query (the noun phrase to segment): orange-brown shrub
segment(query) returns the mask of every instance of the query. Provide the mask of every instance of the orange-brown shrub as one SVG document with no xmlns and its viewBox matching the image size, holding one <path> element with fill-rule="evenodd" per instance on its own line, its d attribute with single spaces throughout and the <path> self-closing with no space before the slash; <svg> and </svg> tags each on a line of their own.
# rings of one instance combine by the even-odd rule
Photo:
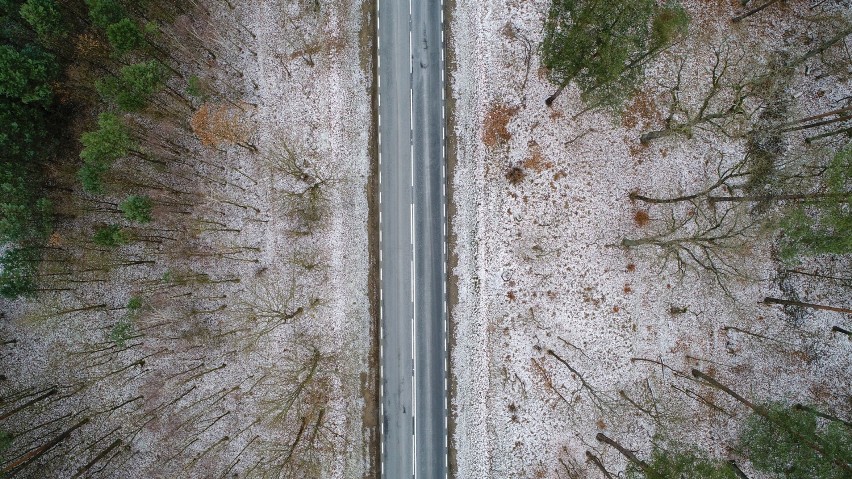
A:
<svg viewBox="0 0 852 479">
<path fill-rule="evenodd" d="M 512 117 L 518 112 L 518 107 L 509 107 L 499 103 L 493 105 L 485 117 L 484 124 L 483 142 L 487 147 L 492 148 L 502 143 L 508 142 L 512 136 L 507 127 Z"/>
<path fill-rule="evenodd" d="M 634 212 L 634 220 L 637 226 L 642 227 L 646 226 L 650 222 L 650 217 L 647 211 L 641 209 Z"/>
<path fill-rule="evenodd" d="M 215 147 L 223 143 L 236 144 L 247 141 L 248 131 L 240 122 L 240 118 L 236 111 L 228 106 L 205 103 L 195 112 L 190 121 L 193 131 L 204 146 Z"/>
</svg>

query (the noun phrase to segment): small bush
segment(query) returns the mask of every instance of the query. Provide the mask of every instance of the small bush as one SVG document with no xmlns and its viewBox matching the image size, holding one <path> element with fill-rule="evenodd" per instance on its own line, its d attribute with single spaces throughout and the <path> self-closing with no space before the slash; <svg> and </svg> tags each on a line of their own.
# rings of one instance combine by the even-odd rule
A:
<svg viewBox="0 0 852 479">
<path fill-rule="evenodd" d="M 517 185 L 521 183 L 525 179 L 526 175 L 525 171 L 521 168 L 517 166 L 513 166 L 508 169 L 504 177 L 513 185 Z"/>
<path fill-rule="evenodd" d="M 142 224 L 146 224 L 152 222 L 152 203 L 149 197 L 137 195 L 130 195 L 125 201 L 120 204 L 120 208 L 127 220 L 137 222 Z"/>
</svg>

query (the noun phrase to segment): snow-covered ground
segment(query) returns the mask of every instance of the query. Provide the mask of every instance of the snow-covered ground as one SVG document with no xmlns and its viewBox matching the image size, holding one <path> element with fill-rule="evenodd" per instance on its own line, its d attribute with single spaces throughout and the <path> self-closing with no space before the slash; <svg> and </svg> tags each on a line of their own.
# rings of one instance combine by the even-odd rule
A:
<svg viewBox="0 0 852 479">
<path fill-rule="evenodd" d="M 713 47 L 726 41 L 734 56 L 744 57 L 742 72 L 767 61 L 770 52 L 784 49 L 801 52 L 808 36 L 791 13 L 806 13 L 808 2 L 786 2 L 781 10 L 772 8 L 737 26 L 730 24 L 735 2 L 685 2 L 691 17 L 690 36 L 650 66 L 638 101 L 630 102 L 624 118 L 594 111 L 572 118 L 583 109 L 576 87 L 568 88 L 550 109 L 543 102 L 554 90 L 539 63 L 537 50 L 548 0 L 459 0 L 452 17 L 450 46 L 455 62 L 451 76 L 458 147 L 452 184 L 456 213 L 453 219 L 458 297 L 452 313 L 454 328 L 452 360 L 454 437 L 458 478 L 510 478 L 600 477 L 596 468 L 585 460 L 589 449 L 614 473 L 625 469 L 624 457 L 594 439 L 601 431 L 647 459 L 652 439 L 707 451 L 717 457 L 740 459 L 731 448 L 747 410 L 723 394 L 689 379 L 691 368 L 699 369 L 751 399 L 825 404 L 830 409 L 849 412 L 851 341 L 829 331 L 834 323 L 849 326 L 848 316 L 806 309 L 795 322 L 780 308 L 757 304 L 766 296 L 783 297 L 768 241 L 745 239 L 736 255 L 738 267 L 749 279 L 726 278 L 729 295 L 708 275 L 689 269 L 682 276 L 652 248 L 622 248 L 621 239 L 646 237 L 663 229 L 669 209 L 629 201 L 632 190 L 660 198 L 694 191 L 708 185 L 721 155 L 734 162 L 744 153 L 744 139 L 729 140 L 714 132 L 697 131 L 692 139 L 676 136 L 641 146 L 639 134 L 662 126 L 667 98 L 664 85 L 672 82 L 675 60 L 685 53 L 683 100 L 694 102 L 713 62 Z M 850 93 L 850 84 L 816 84 L 811 72 L 808 94 L 798 99 L 792 118 L 829 109 L 831 102 Z M 824 285 L 811 292 L 800 278 L 794 288 L 803 300 L 849 307 L 849 297 Z M 510 167 L 520 167 L 526 177 L 513 186 L 505 176 Z M 499 131 L 500 116 L 507 120 L 505 132 Z"/>
<path fill-rule="evenodd" d="M 198 55 L 209 68 L 188 62 L 183 66 L 209 84 L 207 103 L 238 119 L 233 134 L 258 151 L 223 142 L 214 148 L 204 146 L 188 131 L 150 130 L 143 148 L 167 138 L 190 151 L 185 162 L 158 169 L 137 162 L 118 162 L 115 169 L 145 185 L 162 184 L 185 191 L 177 194 L 161 189 L 114 188 L 98 200 L 121 201 L 128 192 L 151 194 L 155 203 L 153 224 L 135 229 L 110 208 L 79 215 L 81 219 L 60 225 L 53 243 L 74 259 L 48 263 L 44 268 L 71 269 L 71 278 L 99 281 L 74 285 L 74 291 L 42 294 L 36 301 L 4 302 L 0 338 L 18 340 L 0 349 L 3 377 L 0 394 L 5 400 L 20 392 L 32 392 L 58 385 L 60 393 L 2 423 L 2 429 L 16 435 L 4 464 L 29 445 L 38 446 L 85 416 L 92 419 L 23 473 L 32 477 L 69 477 L 94 458 L 91 477 L 321 477 L 347 479 L 370 476 L 373 467 L 370 448 L 374 433 L 363 420 L 374 413 L 374 404 L 364 399 L 371 389 L 369 361 L 372 344 L 369 290 L 368 207 L 371 59 L 359 36 L 365 16 L 360 2 L 320 1 L 207 2 L 211 16 L 180 17 L 164 30 L 173 38 L 173 56 Z M 116 249 L 92 248 L 91 236 L 97 223 L 119 223 L 140 235 L 167 239 L 133 243 Z M 295 193 L 322 180 L 322 218 L 308 229 L 293 212 Z M 142 311 L 133 319 L 129 348 L 117 347 L 109 337 L 131 296 L 141 297 Z M 287 144 L 311 178 L 300 178 L 280 168 Z M 94 204 L 88 195 L 76 194 L 72 209 Z M 57 422 L 32 434 L 20 431 L 53 418 Z M 156 261 L 133 265 L 118 264 L 137 259 Z M 173 79 L 173 86 L 181 92 L 187 84 Z M 87 311 L 54 313 L 92 305 Z M 198 39 L 216 56 L 204 55 Z M 121 447 L 108 449 L 113 440 L 122 440 Z M 101 269 L 85 271 L 91 265 L 108 265 Z"/>
</svg>

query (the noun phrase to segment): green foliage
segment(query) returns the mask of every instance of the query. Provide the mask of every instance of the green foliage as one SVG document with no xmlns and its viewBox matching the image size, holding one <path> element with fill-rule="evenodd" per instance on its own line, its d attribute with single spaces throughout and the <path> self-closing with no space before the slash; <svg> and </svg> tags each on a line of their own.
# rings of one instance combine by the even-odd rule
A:
<svg viewBox="0 0 852 479">
<path fill-rule="evenodd" d="M 51 83 L 58 77 L 59 67 L 55 57 L 51 54 L 34 45 L 28 45 L 20 49 L 7 45 L 0 45 L 0 96 L 18 100 L 25 104 L 39 104 L 47 107 L 52 101 L 53 97 Z"/>
<path fill-rule="evenodd" d="M 84 164 L 77 173 L 77 176 L 85 191 L 94 194 L 101 194 L 105 192 L 105 189 L 103 183 L 103 177 L 109 169 L 107 166 L 99 164 Z"/>
<path fill-rule="evenodd" d="M 0 431 L 0 454 L 4 453 L 4 452 L 10 448 L 13 440 L 13 436 L 9 433 L 5 431 Z"/>
<path fill-rule="evenodd" d="M 102 113 L 98 120 L 98 129 L 94 131 L 83 133 L 81 137 L 81 142 L 84 148 L 79 155 L 85 164 L 96 165 L 110 165 L 116 160 L 128 154 L 129 150 L 135 146 L 130 136 L 128 129 L 116 115 L 109 113 Z"/>
<path fill-rule="evenodd" d="M 112 77 L 99 80 L 96 84 L 96 88 L 103 97 L 115 103 L 124 110 L 133 112 L 142 110 L 148 105 L 152 96 L 163 88 L 166 70 L 156 59 L 151 61 L 139 63 L 123 67 L 118 77 Z"/>
<path fill-rule="evenodd" d="M 117 247 L 128 243 L 130 238 L 126 232 L 118 225 L 107 225 L 97 229 L 93 238 L 95 243 L 102 246 L 113 247 Z"/>
<path fill-rule="evenodd" d="M 641 79 L 645 61 L 663 49 L 685 30 L 687 18 L 682 8 L 676 6 L 656 7 L 654 0 L 612 0 L 603 2 L 592 0 L 553 0 L 545 24 L 545 35 L 540 48 L 543 63 L 548 69 L 551 82 L 561 87 L 576 81 L 585 101 L 593 106 L 618 107 L 627 99 Z"/>
<path fill-rule="evenodd" d="M 22 297 L 31 297 L 35 296 L 37 286 L 36 279 L 36 266 L 40 258 L 37 250 L 33 248 L 19 247 L 6 250 L 0 258 L 0 296 L 9 299 L 14 299 Z"/>
<path fill-rule="evenodd" d="M 631 463 L 628 467 L 626 473 L 628 479 L 659 479 L 678 478 L 701 479 L 738 479 L 730 465 L 723 461 L 705 457 L 694 451 L 668 451 L 655 446 L 648 466 L 659 474 L 648 475 L 635 465 Z"/>
<path fill-rule="evenodd" d="M 44 144 L 48 137 L 48 133 L 45 116 L 43 109 L 32 104 L 28 105 L 8 98 L 0 98 L 0 146 L 4 158 L 14 162 L 29 163 L 39 159 L 40 154 L 44 149 Z"/>
<path fill-rule="evenodd" d="M 114 161 L 128 154 L 136 145 L 132 139 L 128 129 L 118 116 L 110 113 L 102 113 L 99 117 L 97 130 L 80 135 L 83 146 L 80 156 L 84 163 L 77 175 L 85 191 L 92 193 L 104 193 L 103 177 L 109 170 Z"/>
<path fill-rule="evenodd" d="M 51 228 L 52 209 L 50 201 L 38 196 L 31 177 L 24 168 L 15 165 L 5 164 L 0 164 L 0 242 L 14 242 L 25 243 L 42 240 L 50 234 Z"/>
<path fill-rule="evenodd" d="M 110 332 L 110 340 L 114 342 L 119 348 L 124 347 L 127 341 L 132 338 L 135 334 L 133 323 L 138 317 L 143 305 L 141 297 L 135 296 L 130 298 L 126 306 L 127 311 L 124 317 L 115 324 Z"/>
<path fill-rule="evenodd" d="M 109 338 L 120 348 L 124 347 L 127 341 L 133 337 L 134 333 L 133 325 L 127 318 L 123 318 L 114 325 L 110 332 Z"/>
<path fill-rule="evenodd" d="M 781 224 L 784 235 L 780 257 L 789 261 L 798 257 L 823 254 L 835 254 L 840 255 L 852 253 L 852 145 L 848 145 L 836 153 L 823 174 L 827 196 L 807 206 L 799 206 L 788 211 Z"/>
<path fill-rule="evenodd" d="M 89 15 L 93 23 L 97 26 L 105 29 L 110 25 L 119 21 L 123 18 L 127 16 L 125 11 L 119 0 L 86 0 L 89 10 Z"/>
<path fill-rule="evenodd" d="M 650 51 L 654 52 L 664 49 L 686 34 L 689 23 L 689 17 L 683 7 L 675 3 L 669 2 L 665 6 L 657 8 L 656 12 L 652 21 L 651 28 Z"/>
<path fill-rule="evenodd" d="M 196 75 L 191 75 L 188 80 L 188 86 L 186 92 L 190 95 L 205 101 L 209 95 L 208 91 L 209 87 L 204 80 Z"/>
<path fill-rule="evenodd" d="M 39 39 L 44 43 L 51 43 L 65 36 L 66 34 L 62 14 L 56 1 L 54 0 L 27 0 L 20 8 L 19 12 L 22 19 L 30 25 L 36 33 Z"/>
<path fill-rule="evenodd" d="M 119 55 L 135 50 L 141 46 L 144 40 L 143 34 L 136 23 L 127 17 L 121 20 L 112 24 L 107 27 L 107 36 L 111 45 Z"/>
<path fill-rule="evenodd" d="M 131 195 L 126 200 L 121 203 L 120 208 L 126 219 L 132 221 L 144 224 L 152 222 L 152 203 L 149 197 L 138 195 Z"/>
<path fill-rule="evenodd" d="M 843 479 L 848 477 L 847 472 L 838 466 L 835 461 L 852 464 L 852 430 L 838 422 L 827 422 L 820 419 L 811 411 L 791 409 L 784 405 L 775 403 L 764 406 L 771 420 L 755 414 L 749 417 L 739 439 L 743 447 L 748 453 L 753 466 L 759 471 L 770 473 L 774 478 L 795 479 Z M 827 453 L 825 457 L 796 436 L 788 431 L 794 431 L 808 442 L 819 445 Z"/>
<path fill-rule="evenodd" d="M 138 314 L 141 309 L 143 305 L 141 297 L 137 296 L 132 296 L 128 301 L 126 307 L 128 310 L 128 315 L 134 317 Z"/>
</svg>

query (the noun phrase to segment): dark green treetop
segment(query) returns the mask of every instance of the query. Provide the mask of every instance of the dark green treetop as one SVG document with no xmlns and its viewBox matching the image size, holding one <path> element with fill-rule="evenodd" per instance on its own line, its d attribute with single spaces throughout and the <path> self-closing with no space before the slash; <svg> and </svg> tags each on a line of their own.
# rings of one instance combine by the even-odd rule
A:
<svg viewBox="0 0 852 479">
<path fill-rule="evenodd" d="M 28 0 L 21 5 L 19 12 L 21 18 L 31 26 L 40 40 L 44 43 L 50 43 L 65 36 L 66 32 L 62 14 L 56 0 Z"/>
<path fill-rule="evenodd" d="M 131 195 L 120 204 L 120 208 L 126 219 L 143 224 L 150 223 L 152 220 L 152 203 L 150 197 L 139 195 Z"/>
<path fill-rule="evenodd" d="M 117 22 L 126 17 L 126 11 L 118 0 L 86 0 L 89 10 L 89 15 L 95 25 L 101 28 L 106 28 L 110 25 Z"/>
<path fill-rule="evenodd" d="M 28 45 L 18 49 L 10 45 L 0 45 L 0 95 L 11 99 L 15 99 L 25 104 L 33 103 L 47 106 L 52 102 L 53 96 L 51 84 L 57 77 L 59 69 L 55 56 L 34 45 Z"/>
<path fill-rule="evenodd" d="M 144 38 L 143 33 L 135 22 L 127 17 L 108 26 L 106 30 L 109 41 L 115 50 L 117 54 L 121 55 L 137 49 L 143 44 Z"/>
<path fill-rule="evenodd" d="M 765 406 L 766 417 L 756 414 L 749 417 L 740 438 L 743 448 L 748 452 L 751 463 L 757 470 L 771 474 L 771 477 L 789 479 L 847 479 L 849 470 L 838 465 L 844 463 L 852 467 L 852 429 L 840 422 L 819 419 L 813 410 L 799 410 L 790 408 L 782 404 L 774 403 Z M 814 446 L 818 447 L 823 452 L 818 451 Z"/>
<path fill-rule="evenodd" d="M 109 247 L 117 247 L 128 243 L 129 239 L 128 235 L 119 225 L 106 225 L 97 229 L 94 235 L 93 239 L 96 244 Z"/>
<path fill-rule="evenodd" d="M 683 9 L 677 5 L 656 6 L 655 0 L 553 0 L 545 24 L 545 36 L 540 47 L 543 65 L 548 68 L 551 82 L 558 86 L 557 91 L 545 101 L 549 106 L 568 84 L 575 81 L 582 92 L 584 101 L 595 106 L 620 106 L 642 78 L 644 63 L 670 44 L 687 29 L 688 18 Z"/>
<path fill-rule="evenodd" d="M 102 96 L 118 105 L 123 110 L 133 112 L 142 110 L 148 105 L 152 96 L 163 88 L 165 79 L 165 67 L 156 60 L 149 61 L 126 66 L 121 69 L 119 76 L 102 79 L 96 83 L 96 88 Z"/>
<path fill-rule="evenodd" d="M 0 296 L 9 299 L 14 299 L 22 297 L 31 297 L 35 296 L 37 286 L 36 281 L 36 264 L 38 260 L 38 253 L 34 248 L 19 247 L 6 250 L 0 258 Z"/>
<path fill-rule="evenodd" d="M 806 205 L 800 204 L 789 210 L 781 224 L 784 235 L 782 242 L 781 256 L 786 260 L 792 260 L 798 257 L 823 254 L 852 254 L 852 144 L 849 144 L 835 154 L 820 177 L 824 182 L 825 193 L 823 197 Z"/>
</svg>

